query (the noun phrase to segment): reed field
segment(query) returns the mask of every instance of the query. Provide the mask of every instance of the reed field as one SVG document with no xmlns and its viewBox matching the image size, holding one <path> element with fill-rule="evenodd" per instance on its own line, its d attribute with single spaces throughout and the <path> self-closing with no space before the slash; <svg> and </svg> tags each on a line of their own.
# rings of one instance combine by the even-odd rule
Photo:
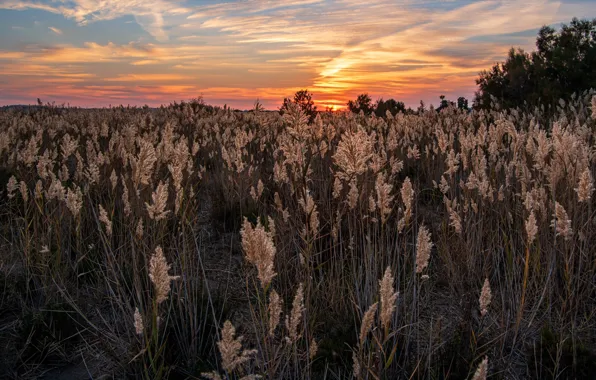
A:
<svg viewBox="0 0 596 380">
<path fill-rule="evenodd" d="M 378 117 L 346 112 L 320 112 L 311 118 L 293 103 L 283 114 L 256 109 L 248 112 L 208 106 L 198 99 L 157 109 L 117 107 L 91 110 L 51 106 L 0 112 L 0 378 L 15 379 L 470 379 L 593 379 L 596 374 L 596 95 L 593 90 L 573 96 L 548 112 L 544 108 L 504 110 L 496 102 L 490 110 L 463 111 L 453 107 Z"/>
</svg>

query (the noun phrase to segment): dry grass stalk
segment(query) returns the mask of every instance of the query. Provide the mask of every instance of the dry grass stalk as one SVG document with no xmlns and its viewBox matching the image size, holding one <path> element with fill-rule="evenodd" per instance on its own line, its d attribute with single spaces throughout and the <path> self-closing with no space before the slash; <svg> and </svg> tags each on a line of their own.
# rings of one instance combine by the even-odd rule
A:
<svg viewBox="0 0 596 380">
<path fill-rule="evenodd" d="M 155 295 L 157 304 L 161 303 L 167 299 L 170 289 L 170 282 L 179 278 L 179 276 L 169 276 L 170 265 L 167 262 L 162 249 L 159 245 L 155 250 L 155 251 L 150 260 L 149 276 L 155 287 Z"/>
<path fill-rule="evenodd" d="M 153 169 L 157 159 L 154 146 L 151 142 L 144 140 L 139 141 L 140 148 L 139 153 L 135 160 L 131 160 L 133 183 L 137 189 L 141 184 L 146 185 L 150 184 L 150 179 L 153 173 Z"/>
<path fill-rule="evenodd" d="M 80 189 L 77 185 L 74 190 L 70 188 L 67 191 L 65 200 L 68 208 L 71 212 L 74 217 L 78 216 L 81 210 L 83 202 L 83 196 Z"/>
<path fill-rule="evenodd" d="M 273 336 L 276 328 L 279 324 L 280 318 L 282 311 L 283 302 L 278 294 L 275 290 L 271 290 L 269 297 L 268 313 L 269 315 L 269 336 Z"/>
<path fill-rule="evenodd" d="M 491 302 L 492 296 L 491 290 L 488 278 L 486 278 L 483 285 L 479 299 L 480 310 L 481 316 L 483 316 L 488 312 L 488 308 Z"/>
<path fill-rule="evenodd" d="M 578 186 L 575 190 L 577 193 L 579 202 L 586 202 L 590 200 L 593 192 L 594 192 L 594 186 L 592 176 L 589 168 L 586 168 L 582 173 L 579 180 Z"/>
<path fill-rule="evenodd" d="M 221 339 L 217 344 L 222 360 L 222 367 L 226 372 L 231 374 L 240 366 L 250 360 L 253 355 L 258 352 L 255 350 L 242 350 L 242 343 L 243 337 L 241 336 L 235 339 L 235 328 L 229 320 L 226 320 L 221 331 L 222 335 Z"/>
<path fill-rule="evenodd" d="M 144 328 L 142 317 L 139 311 L 138 306 L 136 309 L 135 307 L 134 320 L 134 325 L 137 336 L 143 334 Z"/>
<path fill-rule="evenodd" d="M 310 360 L 313 360 L 315 357 L 318 351 L 318 345 L 315 339 L 313 338 L 312 337 L 309 347 L 309 356 Z"/>
<path fill-rule="evenodd" d="M 169 210 L 166 210 L 167 202 L 169 194 L 168 190 L 169 182 L 164 183 L 160 181 L 156 189 L 152 194 L 152 204 L 145 202 L 145 205 L 150 218 L 156 221 L 160 220 L 165 219 L 169 212 Z"/>
<path fill-rule="evenodd" d="M 419 229 L 417 238 L 416 251 L 416 273 L 420 273 L 427 267 L 430 257 L 431 250 L 434 244 L 431 241 L 431 235 L 427 228 L 423 224 Z"/>
<path fill-rule="evenodd" d="M 113 236 L 112 235 L 112 223 L 109 218 L 107 213 L 101 204 L 99 206 L 99 213 L 100 211 L 99 220 L 104 224 L 106 231 L 106 235 L 109 237 Z"/>
<path fill-rule="evenodd" d="M 341 141 L 338 143 L 336 152 L 333 157 L 334 163 L 342 170 L 336 174 L 342 179 L 351 180 L 356 176 L 364 173 L 367 169 L 367 163 L 373 155 L 373 143 L 372 139 L 363 129 L 359 129 L 356 133 L 349 131 L 343 135 Z"/>
<path fill-rule="evenodd" d="M 388 265 L 384 274 L 383 278 L 379 281 L 380 291 L 380 307 L 381 305 L 380 317 L 382 325 L 386 330 L 388 329 L 396 307 L 396 300 L 398 296 L 398 292 L 394 291 L 394 278 L 391 273 L 391 269 Z"/>
<path fill-rule="evenodd" d="M 293 301 L 292 308 L 290 315 L 286 315 L 286 319 L 285 322 L 288 333 L 288 337 L 286 337 L 286 341 L 291 344 L 295 343 L 301 336 L 299 330 L 299 326 L 301 322 L 302 316 L 305 310 L 304 301 L 303 285 L 302 282 L 299 286 Z"/>
<path fill-rule="evenodd" d="M 366 340 L 367 335 L 371 330 L 374 323 L 376 313 L 378 306 L 378 302 L 370 306 L 368 310 L 365 313 L 362 320 L 359 337 L 360 347 L 364 347 L 363 346 Z"/>
<path fill-rule="evenodd" d="M 527 235 L 527 244 L 530 245 L 532 244 L 537 234 L 538 230 L 536 219 L 534 215 L 534 212 L 532 211 L 529 216 L 525 224 L 525 227 Z"/>
<path fill-rule="evenodd" d="M 561 204 L 555 201 L 555 212 L 553 215 L 554 217 L 551 222 L 551 227 L 553 227 L 557 236 L 564 236 L 565 240 L 569 240 L 573 235 L 573 231 L 571 226 L 571 222 L 566 211 Z"/>
<path fill-rule="evenodd" d="M 486 380 L 488 372 L 488 357 L 485 357 L 481 362 L 478 367 L 472 379 L 473 380 Z"/>
<path fill-rule="evenodd" d="M 15 191 L 18 190 L 19 186 L 17 181 L 14 175 L 10 177 L 7 184 L 7 195 L 9 199 L 12 199 L 14 196 Z"/>
<path fill-rule="evenodd" d="M 260 283 L 263 289 L 267 288 L 271 281 L 276 275 L 274 268 L 274 260 L 276 253 L 276 249 L 273 240 L 272 232 L 267 232 L 263 226 L 258 222 L 256 227 L 253 228 L 252 224 L 245 218 L 241 231 L 242 245 L 247 261 L 256 266 Z"/>
</svg>

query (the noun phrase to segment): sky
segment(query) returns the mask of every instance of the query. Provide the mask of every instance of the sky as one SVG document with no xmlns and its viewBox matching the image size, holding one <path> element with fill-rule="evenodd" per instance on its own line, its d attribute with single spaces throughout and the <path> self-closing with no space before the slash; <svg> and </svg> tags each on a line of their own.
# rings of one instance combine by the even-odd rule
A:
<svg viewBox="0 0 596 380">
<path fill-rule="evenodd" d="M 393 98 L 415 108 L 422 99 L 427 104 L 438 104 L 440 94 L 452 100 L 462 95 L 472 100 L 478 73 L 505 59 L 510 47 L 520 47 L 527 51 L 534 50 L 537 32 L 543 24 L 557 27 L 573 18 L 596 18 L 596 1 L 574 0 L 474 1 L 452 0 L 292 0 L 280 1 L 252 0 L 216 2 L 209 0 L 0 0 L 0 104 L 34 104 L 37 100 L 86 107 L 101 107 L 111 105 L 161 105 L 202 96 L 206 103 L 249 110 L 257 99 L 268 109 L 279 108 L 284 97 L 291 97 L 298 90 L 307 89 L 319 107 L 341 108 L 360 93 L 368 93 L 373 100 Z"/>
</svg>

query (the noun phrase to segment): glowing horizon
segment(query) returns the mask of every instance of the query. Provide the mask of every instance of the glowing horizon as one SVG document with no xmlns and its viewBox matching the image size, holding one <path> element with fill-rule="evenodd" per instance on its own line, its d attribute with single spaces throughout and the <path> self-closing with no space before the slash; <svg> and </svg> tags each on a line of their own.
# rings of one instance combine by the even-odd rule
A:
<svg viewBox="0 0 596 380">
<path fill-rule="evenodd" d="M 505 59 L 510 46 L 533 50 L 537 32 L 541 26 L 567 23 L 575 16 L 585 18 L 596 17 L 594 2 L 582 0 L 477 1 L 447 0 L 438 1 L 370 0 L 364 4 L 353 0 L 290 0 L 283 2 L 257 0 L 217 2 L 187 0 L 146 2 L 139 0 L 0 0 L 0 30 L 4 38 L 0 42 L 0 104 L 35 104 L 35 98 L 86 107 L 127 104 L 156 106 L 203 96 L 206 103 L 250 110 L 257 99 L 268 109 L 278 108 L 285 97 L 292 97 L 297 90 L 308 89 L 319 108 L 333 107 L 339 110 L 363 91 L 373 98 L 393 98 L 415 109 L 420 101 L 437 104 L 441 93 L 453 100 L 462 95 L 472 101 L 479 72 Z"/>
</svg>

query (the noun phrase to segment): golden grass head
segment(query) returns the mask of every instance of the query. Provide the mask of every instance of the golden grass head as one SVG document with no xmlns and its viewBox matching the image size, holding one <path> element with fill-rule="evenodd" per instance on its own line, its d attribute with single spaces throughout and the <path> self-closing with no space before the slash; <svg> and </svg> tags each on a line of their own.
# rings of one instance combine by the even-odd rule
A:
<svg viewBox="0 0 596 380">
<path fill-rule="evenodd" d="M 371 330 L 374 323 L 375 319 L 376 312 L 378 308 L 378 301 L 370 306 L 363 316 L 360 331 L 359 338 L 360 348 L 365 344 L 366 338 L 368 334 Z"/>
<path fill-rule="evenodd" d="M 427 228 L 423 224 L 419 229 L 417 238 L 416 251 L 416 273 L 421 273 L 427 267 L 430 257 L 431 252 L 433 245 L 431 239 L 431 235 Z"/>
<path fill-rule="evenodd" d="M 384 328 L 388 328 L 391 322 L 396 306 L 396 301 L 399 294 L 394 288 L 394 278 L 391 272 L 391 268 L 388 266 L 385 272 L 383 278 L 379 281 L 380 291 L 379 289 L 381 307 L 380 316 L 381 322 Z"/>
<path fill-rule="evenodd" d="M 170 289 L 171 281 L 179 278 L 179 276 L 169 276 L 170 265 L 167 262 L 162 249 L 159 245 L 150 258 L 149 276 L 155 287 L 155 295 L 157 304 L 161 303 L 167 299 Z"/>
<path fill-rule="evenodd" d="M 280 296 L 275 290 L 271 290 L 269 297 L 268 313 L 269 315 L 269 336 L 274 336 L 275 330 L 279 323 L 282 310 L 283 302 Z"/>
<path fill-rule="evenodd" d="M 226 372 L 231 373 L 250 359 L 258 351 L 254 350 L 242 350 L 242 342 L 243 338 L 242 336 L 235 338 L 236 329 L 229 320 L 226 320 L 221 331 L 221 339 L 217 344 L 222 360 L 222 367 Z"/>
<path fill-rule="evenodd" d="M 491 302 L 492 298 L 492 294 L 489 281 L 488 278 L 486 278 L 483 285 L 479 299 L 480 309 L 481 316 L 483 316 L 488 312 L 488 308 Z"/>
<path fill-rule="evenodd" d="M 564 236 L 565 240 L 569 240 L 573 235 L 573 231 L 571 225 L 571 221 L 568 217 L 567 213 L 563 206 L 557 202 L 555 202 L 555 211 L 553 215 L 554 217 L 551 222 L 551 227 L 553 227 L 557 236 Z"/>
<path fill-rule="evenodd" d="M 267 232 L 263 226 L 258 222 L 256 227 L 253 227 L 252 224 L 245 219 L 241 230 L 242 244 L 246 259 L 257 268 L 259 280 L 263 289 L 267 288 L 271 281 L 276 275 L 274 268 L 274 260 L 276 253 L 272 232 Z"/>
<path fill-rule="evenodd" d="M 297 291 L 293 301 L 292 308 L 290 315 L 286 315 L 286 327 L 288 331 L 288 336 L 286 337 L 286 341 L 291 344 L 296 342 L 301 336 L 299 329 L 300 324 L 302 319 L 302 316 L 305 311 L 304 302 L 304 294 L 303 285 L 304 284 L 300 283 Z"/>
<path fill-rule="evenodd" d="M 472 379 L 473 380 L 486 380 L 488 372 L 488 357 L 485 357 L 481 362 L 478 367 Z"/>
</svg>

